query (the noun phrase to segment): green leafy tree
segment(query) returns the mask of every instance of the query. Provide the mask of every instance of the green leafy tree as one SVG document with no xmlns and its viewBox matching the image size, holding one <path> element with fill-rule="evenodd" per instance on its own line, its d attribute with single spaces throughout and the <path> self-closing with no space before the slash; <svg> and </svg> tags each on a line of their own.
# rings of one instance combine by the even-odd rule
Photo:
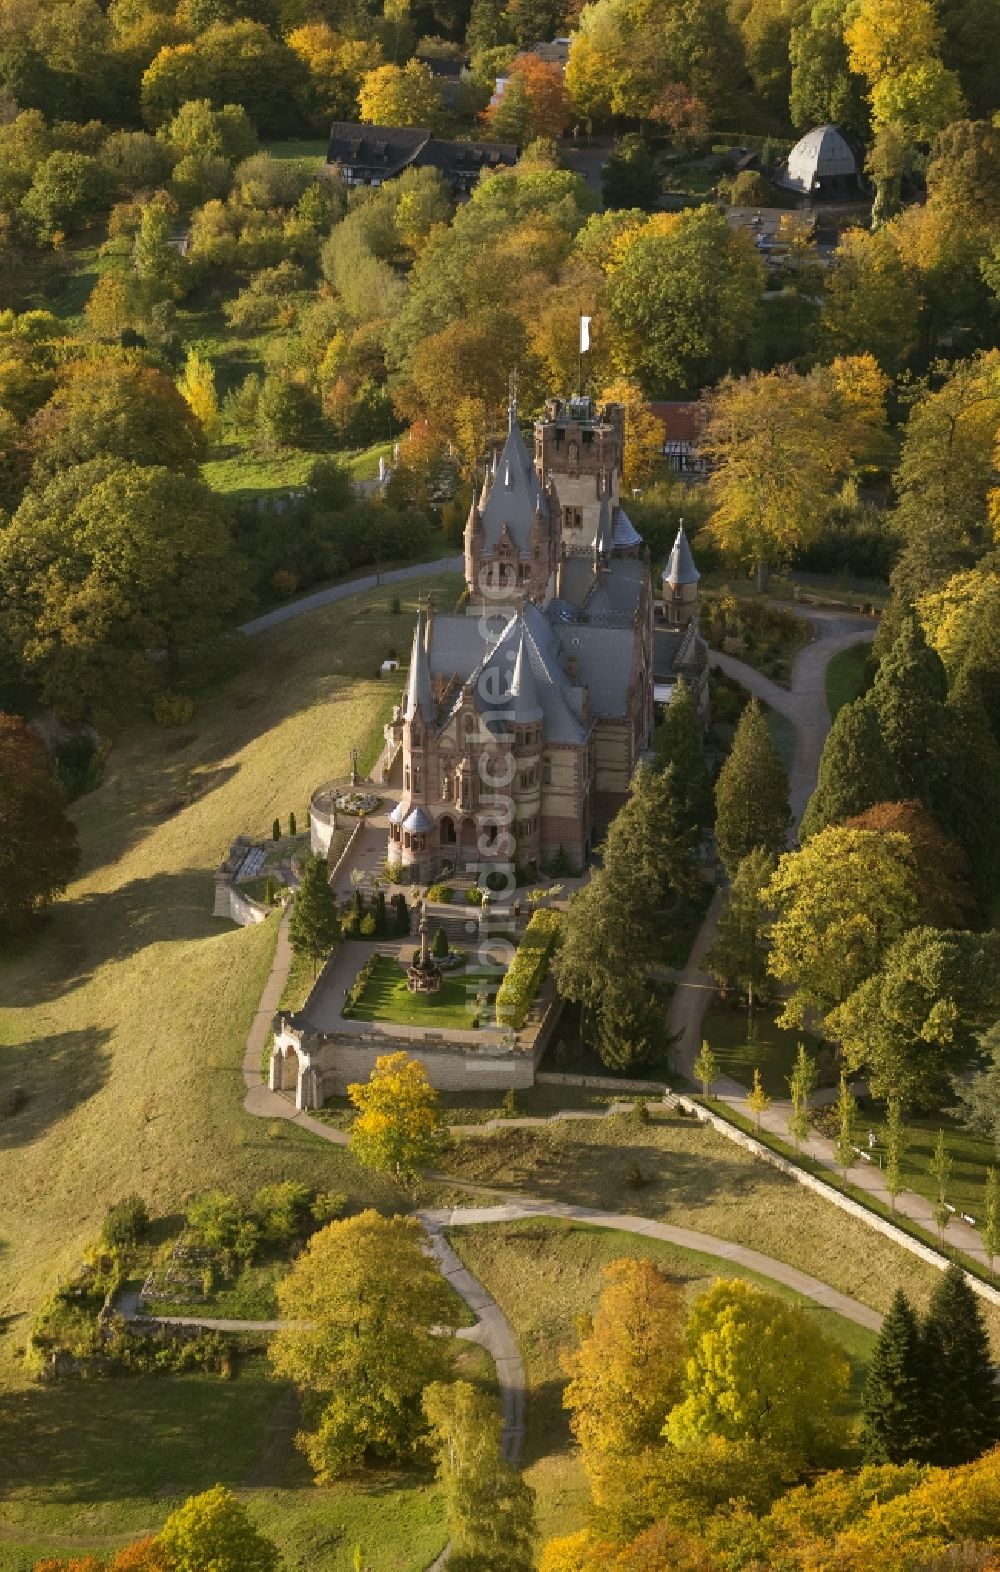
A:
<svg viewBox="0 0 1000 1572">
<path fill-rule="evenodd" d="M 743 859 L 758 848 L 775 856 L 785 848 L 790 820 L 787 774 L 772 740 L 764 710 L 757 700 L 751 700 L 740 719 L 729 754 L 720 771 L 716 786 L 716 837 L 722 862 L 732 878 Z"/>
<path fill-rule="evenodd" d="M 117 459 L 136 464 L 158 466 L 194 474 L 205 453 L 204 433 L 169 375 L 150 366 L 109 355 L 101 361 L 73 361 L 62 370 L 59 387 L 33 420 L 30 435 L 34 458 L 32 485 L 37 486 L 59 471 L 94 460 Z"/>
<path fill-rule="evenodd" d="M 18 717 L 0 713 L 0 837 L 0 931 L 20 928 L 32 913 L 50 903 L 65 889 L 79 862 L 76 829 L 65 813 L 65 798 L 55 776 L 52 762 L 39 735 Z"/>
<path fill-rule="evenodd" d="M 791 31 L 789 49 L 791 76 L 789 107 L 792 124 L 800 131 L 828 123 L 841 125 L 864 137 L 868 128 L 868 115 L 864 99 L 864 80 L 850 69 L 844 34 L 847 0 L 816 0 L 809 10 L 796 9 Z"/>
<path fill-rule="evenodd" d="M 931 1296 L 925 1323 L 933 1331 L 940 1348 L 942 1389 L 947 1395 L 947 1402 L 936 1405 L 930 1437 L 929 1455 L 934 1462 L 945 1467 L 970 1462 L 994 1445 L 1000 1435 L 1000 1407 L 989 1348 L 989 1341 L 978 1300 L 960 1268 L 951 1264 L 936 1284 Z"/>
<path fill-rule="evenodd" d="M 821 337 L 834 353 L 853 355 L 872 353 L 883 370 L 891 375 L 896 367 L 911 359 L 918 347 L 921 323 L 921 300 L 918 278 L 903 262 L 894 235 L 884 228 L 878 230 L 851 229 L 841 236 L 828 277 L 821 321 Z"/>
<path fill-rule="evenodd" d="M 1000 1002 L 996 978 L 996 942 L 992 935 L 918 927 L 901 936 L 886 953 L 879 969 L 827 1017 L 827 1028 L 841 1043 L 847 1064 L 854 1070 L 864 1065 L 873 1095 L 900 1097 L 906 1107 L 934 1108 L 948 1098 L 952 1075 L 960 1075 L 976 1061 L 978 1032 L 994 1017 Z"/>
<path fill-rule="evenodd" d="M 713 796 L 704 750 L 704 727 L 694 695 L 683 677 L 679 677 L 673 688 L 662 722 L 656 734 L 656 758 L 658 767 L 673 766 L 675 787 L 682 817 L 692 828 L 705 829 L 713 818 Z"/>
<path fill-rule="evenodd" d="M 869 1365 L 864 1389 L 861 1440 L 866 1463 L 900 1464 L 923 1455 L 925 1440 L 925 1418 L 920 1334 L 916 1316 L 903 1290 L 897 1289 L 889 1310 L 883 1321 Z"/>
<path fill-rule="evenodd" d="M 143 207 L 140 223 L 133 245 L 133 267 L 145 290 L 148 299 L 163 300 L 180 300 L 186 291 L 186 264 L 171 240 L 173 221 L 171 214 L 162 202 L 150 202 Z"/>
<path fill-rule="evenodd" d="M 322 411 L 319 397 L 313 389 L 304 383 L 283 375 L 267 375 L 261 388 L 257 406 L 257 424 L 261 439 L 271 449 L 308 447 L 315 443 L 322 429 Z"/>
<path fill-rule="evenodd" d="M 294 902 L 289 924 L 289 936 L 293 951 L 306 957 L 312 964 L 315 978 L 320 961 L 325 961 L 340 937 L 340 925 L 337 913 L 336 897 L 329 883 L 329 872 L 325 857 L 314 855 L 306 862 Z"/>
<path fill-rule="evenodd" d="M 946 1207 L 955 1162 L 948 1151 L 946 1138 L 943 1129 L 938 1129 L 934 1151 L 928 1165 L 929 1172 L 935 1181 L 937 1193 L 937 1202 L 940 1207 Z"/>
<path fill-rule="evenodd" d="M 720 1077 L 720 1068 L 718 1059 L 707 1040 L 703 1040 L 700 1050 L 693 1067 L 694 1073 L 701 1085 L 703 1097 L 708 1098 L 712 1086 Z"/>
<path fill-rule="evenodd" d="M 748 1013 L 748 1039 L 752 1040 L 755 1006 L 767 979 L 768 940 L 770 915 L 764 894 L 776 869 L 776 861 L 773 855 L 761 846 L 740 860 L 718 923 L 718 937 L 705 956 L 704 964 L 709 973 L 725 986 L 738 988 L 746 996 Z"/>
<path fill-rule="evenodd" d="M 783 856 L 764 897 L 775 911 L 768 970 L 790 988 L 781 1023 L 802 1026 L 810 1009 L 829 1014 L 877 971 L 893 942 L 917 921 L 917 904 L 912 858 L 905 836 L 831 827 L 811 837 L 799 851 Z"/>
<path fill-rule="evenodd" d="M 440 1100 L 421 1062 L 402 1052 L 378 1057 L 368 1081 L 347 1086 L 348 1097 L 359 1113 L 351 1129 L 350 1147 L 353 1154 L 364 1166 L 393 1175 L 398 1181 L 411 1182 L 420 1169 L 439 1157 L 447 1143 L 447 1131 L 440 1109 Z"/>
<path fill-rule="evenodd" d="M 23 666 L 38 680 L 46 699 L 67 715 L 82 717 L 123 705 L 151 689 L 157 670 L 149 655 L 160 650 L 168 680 L 176 680 L 184 660 L 216 639 L 240 603 L 243 562 L 232 546 L 226 505 L 199 480 L 159 467 L 96 460 L 58 474 L 42 489 L 29 492 L 0 540 L 0 623 Z"/>
<path fill-rule="evenodd" d="M 741 1280 L 719 1281 L 694 1301 L 686 1325 L 685 1399 L 670 1413 L 664 1434 L 681 1450 L 711 1435 L 773 1447 L 800 1465 L 822 1459 L 843 1436 L 843 1420 L 839 1410 L 849 1379 L 849 1366 L 838 1344 L 818 1330 L 807 1313 Z"/>
<path fill-rule="evenodd" d="M 886 1159 L 884 1173 L 884 1182 L 890 1198 L 891 1209 L 895 1212 L 897 1196 L 905 1189 L 902 1174 L 902 1163 L 906 1148 L 906 1135 L 902 1118 L 902 1104 L 899 1096 L 891 1096 L 887 1102 L 886 1129 L 885 1139 L 886 1147 Z"/>
<path fill-rule="evenodd" d="M 501 1458 L 501 1419 L 496 1402 L 465 1380 L 451 1384 L 433 1383 L 423 1394 L 423 1410 L 431 1427 L 430 1446 L 436 1457 L 438 1478 L 444 1492 L 450 1541 L 449 1562 L 459 1572 L 469 1572 L 486 1565 L 498 1572 L 531 1572 L 535 1564 L 534 1545 L 536 1537 L 533 1490 L 516 1470 Z"/>
<path fill-rule="evenodd" d="M 240 1572 L 275 1572 L 281 1561 L 276 1548 L 253 1524 L 245 1507 L 229 1489 L 219 1485 L 210 1490 L 190 1498 L 168 1517 L 157 1538 L 168 1558 L 170 1566 L 179 1572 Z"/>
<path fill-rule="evenodd" d="M 22 210 L 40 239 L 52 241 L 57 235 L 74 231 L 108 200 L 110 184 L 107 174 L 99 160 L 85 153 L 72 151 L 53 151 L 35 170 L 31 185 L 21 204 Z"/>
<path fill-rule="evenodd" d="M 837 1108 L 838 1125 L 835 1146 L 837 1160 L 841 1170 L 842 1177 L 846 1180 L 847 1171 L 857 1163 L 856 1140 L 857 1106 L 845 1074 L 841 1074 Z"/>
<path fill-rule="evenodd" d="M 620 138 L 602 170 L 603 203 L 605 210 L 620 209 L 638 209 L 649 211 L 655 207 L 662 191 L 663 177 L 658 160 L 642 136 L 632 133 Z"/>
<path fill-rule="evenodd" d="M 449 1379 L 452 1356 L 449 1340 L 439 1335 L 440 1328 L 455 1326 L 455 1297 L 425 1247 L 421 1226 L 414 1218 L 386 1218 L 370 1210 L 323 1228 L 312 1237 L 276 1290 L 282 1319 L 287 1323 L 272 1339 L 269 1352 L 276 1373 L 314 1394 L 318 1425 L 298 1438 L 320 1482 L 327 1482 L 371 1459 L 394 1462 L 413 1456 L 427 1434 L 421 1395 L 433 1381 Z"/>
<path fill-rule="evenodd" d="M 698 390 L 733 365 L 745 364 L 763 287 L 762 267 L 750 243 L 730 228 L 723 215 L 706 205 L 675 216 L 671 225 L 660 215 L 630 236 L 608 278 L 608 302 L 615 368 L 622 376 L 638 378 L 649 395 L 667 396 Z"/>
</svg>

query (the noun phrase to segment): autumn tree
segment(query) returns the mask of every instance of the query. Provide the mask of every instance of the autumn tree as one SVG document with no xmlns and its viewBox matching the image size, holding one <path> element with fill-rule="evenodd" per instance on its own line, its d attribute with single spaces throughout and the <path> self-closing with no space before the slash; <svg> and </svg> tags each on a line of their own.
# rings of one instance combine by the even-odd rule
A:
<svg viewBox="0 0 1000 1572">
<path fill-rule="evenodd" d="M 438 1094 L 430 1084 L 424 1065 L 404 1052 L 379 1056 L 367 1082 L 348 1085 L 347 1094 L 358 1113 L 351 1130 L 350 1149 L 364 1166 L 390 1174 L 399 1181 L 410 1183 L 421 1169 L 438 1157 L 447 1143 L 447 1131 L 440 1111 Z"/>
<path fill-rule="evenodd" d="M 582 1460 L 596 1506 L 611 1504 L 621 1471 L 629 1460 L 658 1445 L 666 1418 L 680 1395 L 682 1299 L 677 1287 L 669 1283 L 650 1261 L 624 1258 L 605 1267 L 605 1285 L 595 1314 L 584 1325 L 579 1348 L 564 1356 L 564 1367 L 569 1378 L 562 1401 L 571 1414 L 571 1427 L 581 1448 Z"/>
<path fill-rule="evenodd" d="M 211 437 L 217 428 L 219 412 L 214 370 L 210 360 L 193 346 L 189 346 L 183 372 L 178 381 L 178 389 L 200 424 L 207 437 Z"/>
<path fill-rule="evenodd" d="M 573 41 L 566 73 L 567 86 L 582 115 L 593 120 L 613 116 L 648 118 L 663 91 L 672 84 L 683 84 L 711 108 L 717 108 L 737 86 L 740 43 L 724 5 L 717 0 L 697 0 L 684 6 L 676 0 L 597 0 L 584 8 Z"/>
<path fill-rule="evenodd" d="M 708 1435 L 755 1442 L 785 1454 L 793 1466 L 819 1461 L 843 1439 L 843 1420 L 839 1409 L 849 1382 L 850 1368 L 838 1344 L 818 1329 L 805 1311 L 738 1279 L 718 1281 L 694 1301 L 685 1326 L 685 1397 L 669 1414 L 665 1434 L 674 1445 L 685 1449 Z"/>
<path fill-rule="evenodd" d="M 426 1434 L 421 1395 L 431 1382 L 449 1379 L 452 1353 L 439 1328 L 454 1326 L 457 1301 L 426 1250 L 420 1225 L 414 1218 L 384 1217 L 371 1209 L 314 1233 L 276 1290 L 284 1326 L 272 1339 L 269 1350 L 275 1372 L 311 1394 L 307 1412 L 314 1424 L 297 1438 L 321 1483 L 372 1460 L 395 1461 L 413 1456 Z"/>
<path fill-rule="evenodd" d="M 35 456 L 33 479 L 38 482 L 59 471 L 95 459 L 118 459 L 135 464 L 156 465 L 192 472 L 205 456 L 204 433 L 170 377 L 156 368 L 112 355 L 100 360 L 72 361 L 62 369 L 58 389 L 28 425 L 27 441 Z"/>
<path fill-rule="evenodd" d="M 297 889 L 289 923 L 289 937 L 293 951 L 310 960 L 314 979 L 319 965 L 327 959 L 340 937 L 340 925 L 335 894 L 331 887 L 327 861 L 322 855 L 314 855 L 307 860 Z"/>
<path fill-rule="evenodd" d="M 892 235 L 884 229 L 875 230 L 849 229 L 841 235 L 827 279 L 821 324 L 822 339 L 834 353 L 846 355 L 872 354 L 883 371 L 890 375 L 913 356 L 919 345 L 921 306 L 919 280 L 905 264 Z"/>
<path fill-rule="evenodd" d="M 798 131 L 829 123 L 841 125 L 863 137 L 868 129 L 868 115 L 864 99 L 864 80 L 851 70 L 844 35 L 847 0 L 814 0 L 813 4 L 796 12 L 789 40 L 789 55 L 791 68 L 789 110 L 792 123 Z"/>
<path fill-rule="evenodd" d="M 254 1525 L 246 1508 L 230 1490 L 220 1485 L 190 1498 L 168 1517 L 157 1538 L 172 1572 L 203 1572 L 210 1566 L 214 1572 L 275 1572 L 281 1562 L 276 1547 Z"/>
<path fill-rule="evenodd" d="M 10 930 L 20 927 L 31 915 L 64 891 L 77 866 L 79 854 L 75 827 L 66 816 L 64 796 L 56 780 L 49 755 L 39 735 L 19 717 L 0 713 L 0 837 L 0 929 Z"/>
<path fill-rule="evenodd" d="M 430 1426 L 430 1447 L 436 1458 L 438 1478 L 445 1496 L 450 1548 L 448 1561 L 459 1572 L 473 1572 L 484 1564 L 499 1572 L 533 1572 L 535 1535 L 533 1491 L 517 1470 L 504 1460 L 500 1451 L 502 1422 L 497 1403 L 465 1380 L 451 1384 L 433 1383 L 423 1394 L 423 1410 Z"/>
<path fill-rule="evenodd" d="M 771 974 L 790 989 L 781 1023 L 800 1027 L 811 1009 L 826 1015 L 878 970 L 892 943 L 917 921 L 917 901 L 911 850 L 903 836 L 832 827 L 812 836 L 801 849 L 783 856 L 763 898 L 775 909 L 769 964 Z"/>
<path fill-rule="evenodd" d="M 758 847 L 739 860 L 718 923 L 718 936 L 704 958 L 705 969 L 723 986 L 736 989 L 746 998 L 749 1022 L 747 1035 L 752 1038 L 755 1006 L 766 982 L 770 914 L 765 898 L 765 892 L 776 869 L 776 858 L 766 847 Z"/>
<path fill-rule="evenodd" d="M 517 56 L 507 70 L 504 90 L 500 97 L 483 112 L 483 121 L 489 135 L 499 140 L 523 144 L 539 137 L 559 138 L 572 120 L 573 106 L 559 65 L 542 61 L 537 55 L 526 53 Z"/>
<path fill-rule="evenodd" d="M 357 118 L 359 89 L 365 76 L 383 64 L 381 44 L 374 38 L 354 38 L 340 34 L 326 21 L 310 21 L 292 30 L 287 37 L 288 45 L 304 63 L 310 75 L 304 98 L 312 126 L 325 132 L 333 120 L 351 121 Z"/>
<path fill-rule="evenodd" d="M 971 889 L 968 859 L 962 848 L 941 830 L 932 814 L 919 801 L 880 802 L 860 814 L 844 819 L 845 827 L 905 835 L 912 853 L 920 920 L 936 928 L 965 928 L 974 926 L 976 903 Z"/>
<path fill-rule="evenodd" d="M 663 442 L 663 424 L 650 410 L 638 382 L 624 378 L 618 378 L 604 387 L 600 395 L 601 402 L 619 403 L 623 406 L 625 436 L 622 463 L 621 487 L 623 496 L 647 485 L 656 475 L 661 465 Z"/>
<path fill-rule="evenodd" d="M 802 843 L 819 831 L 865 812 L 877 803 L 891 800 L 897 784 L 892 759 L 883 741 L 877 713 L 868 698 L 861 698 L 840 708 L 823 745 L 816 786 L 803 815 L 799 832 Z"/>
<path fill-rule="evenodd" d="M 428 65 L 412 58 L 405 66 L 381 65 L 363 75 L 358 92 L 359 115 L 361 120 L 371 124 L 397 126 L 434 126 L 442 114 L 440 90 Z"/>
<path fill-rule="evenodd" d="M 741 379 L 728 378 L 706 398 L 706 425 L 700 448 L 710 464 L 709 495 L 712 505 L 711 530 L 728 557 L 755 570 L 763 586 L 769 568 L 785 561 L 815 537 L 828 514 L 839 484 L 851 475 L 859 461 L 868 458 L 884 426 L 886 381 L 870 354 L 839 361 L 804 376 L 787 367 L 768 373 L 755 372 Z"/>
<path fill-rule="evenodd" d="M 720 771 L 716 785 L 716 837 L 721 860 L 732 878 L 743 859 L 759 848 L 775 856 L 786 847 L 790 818 L 787 774 L 772 740 L 764 709 L 754 698 L 746 707 L 739 721 L 729 754 Z"/>
</svg>

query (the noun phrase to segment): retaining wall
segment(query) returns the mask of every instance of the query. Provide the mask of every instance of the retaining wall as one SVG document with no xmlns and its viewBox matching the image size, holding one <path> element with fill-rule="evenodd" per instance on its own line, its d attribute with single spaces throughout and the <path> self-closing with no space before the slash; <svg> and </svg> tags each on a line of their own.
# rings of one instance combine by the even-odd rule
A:
<svg viewBox="0 0 1000 1572">
<path fill-rule="evenodd" d="M 676 1104 L 709 1124 L 722 1135 L 790 1177 L 799 1184 L 817 1194 L 942 1272 L 952 1263 L 948 1258 L 873 1211 L 774 1151 L 751 1135 L 692 1099 L 677 1094 L 674 1099 Z M 965 1278 L 971 1288 L 990 1303 L 1000 1306 L 1000 1292 L 972 1274 L 965 1272 Z"/>
</svg>

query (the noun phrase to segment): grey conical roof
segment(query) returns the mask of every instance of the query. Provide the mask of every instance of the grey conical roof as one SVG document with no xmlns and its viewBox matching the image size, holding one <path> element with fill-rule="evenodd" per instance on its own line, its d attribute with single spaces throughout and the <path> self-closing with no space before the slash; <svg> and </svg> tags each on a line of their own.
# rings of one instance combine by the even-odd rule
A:
<svg viewBox="0 0 1000 1572">
<path fill-rule="evenodd" d="M 610 557 L 612 553 L 614 544 L 614 535 L 612 513 L 609 497 L 605 494 L 601 500 L 598 524 L 594 544 L 594 550 L 597 555 Z"/>
<path fill-rule="evenodd" d="M 418 709 L 426 722 L 432 721 L 435 714 L 435 707 L 430 667 L 425 647 L 425 625 L 424 614 L 422 609 L 418 614 L 410 665 L 404 719 L 412 720 Z"/>
<path fill-rule="evenodd" d="M 534 724 L 542 720 L 543 712 L 534 675 L 532 671 L 526 633 L 522 620 L 506 709 L 508 720 L 515 724 L 525 725 Z"/>
<path fill-rule="evenodd" d="M 516 406 L 512 405 L 508 435 L 496 465 L 487 496 L 480 501 L 486 550 L 491 550 L 499 544 L 505 525 L 519 550 L 526 548 L 535 511 L 546 511 L 546 500 L 533 464 L 516 421 Z"/>
<path fill-rule="evenodd" d="M 682 523 L 679 528 L 663 578 L 665 582 L 674 587 L 699 583 L 700 574 L 695 565 Z"/>
</svg>

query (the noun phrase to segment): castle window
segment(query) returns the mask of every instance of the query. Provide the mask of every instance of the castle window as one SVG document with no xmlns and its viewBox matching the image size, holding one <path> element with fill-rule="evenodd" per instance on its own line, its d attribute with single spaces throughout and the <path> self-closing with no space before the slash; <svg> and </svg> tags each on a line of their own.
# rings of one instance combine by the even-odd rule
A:
<svg viewBox="0 0 1000 1572">
<path fill-rule="evenodd" d="M 407 765 L 404 769 L 404 791 L 410 791 L 411 779 L 410 768 Z"/>
<path fill-rule="evenodd" d="M 552 780 L 552 775 L 551 764 L 549 760 L 544 760 L 542 766 L 542 782 L 546 785 L 550 785 Z"/>
<path fill-rule="evenodd" d="M 420 767 L 415 765 L 413 768 L 413 789 L 415 792 L 419 792 L 421 785 L 421 771 Z"/>
</svg>

